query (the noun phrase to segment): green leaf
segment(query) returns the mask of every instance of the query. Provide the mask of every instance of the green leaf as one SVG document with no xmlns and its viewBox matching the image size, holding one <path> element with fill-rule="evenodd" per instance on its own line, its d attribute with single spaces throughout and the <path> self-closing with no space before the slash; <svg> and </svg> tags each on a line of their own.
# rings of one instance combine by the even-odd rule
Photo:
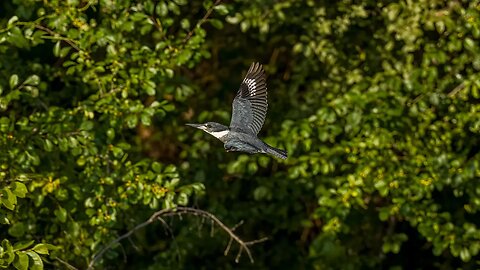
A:
<svg viewBox="0 0 480 270">
<path fill-rule="evenodd" d="M 188 30 L 190 27 L 190 23 L 188 19 L 185 18 L 181 20 L 181 25 L 182 29 Z"/>
<path fill-rule="evenodd" d="M 187 194 L 182 192 L 183 193 L 180 193 L 177 199 L 177 203 L 178 205 L 182 205 L 184 206 L 188 204 L 188 196 Z"/>
<path fill-rule="evenodd" d="M 127 116 L 126 119 L 127 126 L 130 128 L 132 128 L 136 127 L 137 123 L 138 123 L 138 119 L 137 115 L 133 114 L 131 114 Z"/>
<path fill-rule="evenodd" d="M 31 241 L 23 241 L 15 243 L 13 246 L 14 251 L 17 251 L 25 249 L 29 247 L 36 241 L 33 240 L 29 240 Z"/>
<path fill-rule="evenodd" d="M 381 221 L 385 221 L 389 218 L 390 214 L 389 209 L 386 208 L 382 208 L 379 213 L 379 218 Z"/>
<path fill-rule="evenodd" d="M 213 5 L 213 3 L 214 5 L 213 0 L 206 0 L 202 2 L 203 6 L 206 10 L 210 9 Z"/>
<path fill-rule="evenodd" d="M 67 219 L 67 213 L 66 209 L 65 209 L 61 207 L 59 209 L 55 209 L 54 212 L 55 216 L 61 221 L 59 222 L 65 223 Z"/>
<path fill-rule="evenodd" d="M 45 151 L 50 152 L 53 150 L 53 145 L 51 141 L 52 140 L 46 139 L 42 142 L 44 142 L 44 147 Z"/>
<path fill-rule="evenodd" d="M 240 23 L 240 27 L 242 32 L 246 32 L 250 27 L 250 22 L 248 21 L 243 21 Z"/>
<path fill-rule="evenodd" d="M 60 151 L 65 152 L 68 150 L 68 143 L 69 143 L 67 139 L 68 138 L 61 138 L 58 140 L 58 144 Z"/>
<path fill-rule="evenodd" d="M 72 48 L 73 47 L 68 46 L 66 47 L 64 47 L 60 50 L 59 57 L 63 58 L 66 57 Z"/>
<path fill-rule="evenodd" d="M 460 251 L 460 257 L 462 261 L 467 262 L 471 260 L 471 255 L 469 250 L 467 249 L 469 248 L 462 248 Z"/>
<path fill-rule="evenodd" d="M 151 96 L 155 95 L 156 91 L 156 83 L 154 81 L 148 80 L 144 82 L 144 88 L 147 94 Z"/>
<path fill-rule="evenodd" d="M 19 20 L 20 19 L 16 16 L 14 16 L 10 18 L 7 23 L 7 26 L 10 26 Z"/>
<path fill-rule="evenodd" d="M 166 70 L 165 68 L 165 72 L 168 78 L 172 78 L 174 75 L 174 71 L 171 69 L 167 68 Z"/>
<path fill-rule="evenodd" d="M 151 124 L 151 116 L 146 113 L 142 113 L 140 117 L 142 124 L 146 126 L 150 126 Z"/>
<path fill-rule="evenodd" d="M 36 252 L 32 251 L 26 251 L 27 255 L 32 259 L 33 263 L 33 265 L 29 268 L 32 270 L 43 270 L 44 267 L 43 262 L 41 258 Z"/>
<path fill-rule="evenodd" d="M 24 236 L 25 232 L 25 227 L 24 223 L 20 222 L 16 222 L 18 223 L 15 223 L 11 226 L 9 227 L 8 232 L 11 236 L 19 238 L 23 236 Z"/>
<path fill-rule="evenodd" d="M 38 75 L 33 75 L 29 76 L 25 81 L 24 84 L 30 85 L 34 85 L 35 86 L 39 84 L 40 79 Z"/>
<path fill-rule="evenodd" d="M 183 64 L 190 60 L 191 56 L 192 56 L 192 52 L 189 50 L 185 50 L 185 49 L 181 51 L 178 56 L 178 60 L 179 64 Z"/>
<path fill-rule="evenodd" d="M 19 270 L 27 270 L 29 266 L 29 259 L 27 255 L 23 252 L 17 252 L 16 255 L 15 259 L 13 262 L 14 267 Z"/>
<path fill-rule="evenodd" d="M 475 51 L 475 46 L 476 48 L 475 40 L 474 42 L 471 38 L 467 38 L 463 41 L 465 42 L 464 45 L 465 43 L 465 48 L 472 51 Z"/>
<path fill-rule="evenodd" d="M 61 42 L 62 41 L 57 41 L 55 45 L 54 46 L 53 52 L 54 56 L 58 57 L 60 56 Z"/>
<path fill-rule="evenodd" d="M 28 192 L 28 191 L 25 184 L 21 182 L 15 181 L 17 182 L 12 183 L 11 187 L 12 189 L 12 193 L 18 197 L 23 198 L 25 198 L 25 196 Z"/>
<path fill-rule="evenodd" d="M 171 103 L 169 103 L 165 104 L 163 107 L 162 105 L 162 109 L 168 112 L 170 112 L 174 110 L 175 109 L 175 105 Z"/>
<path fill-rule="evenodd" d="M 17 74 L 12 74 L 14 75 L 11 75 L 9 82 L 10 88 L 13 89 L 18 85 L 19 78 Z"/>
<path fill-rule="evenodd" d="M 15 255 L 13 248 L 10 242 L 6 239 L 3 239 L 1 245 L 0 252 L 3 253 L 1 258 L 0 259 L 3 259 L 7 264 L 8 265 L 14 261 Z"/>
<path fill-rule="evenodd" d="M 223 27 L 223 22 L 217 19 L 210 19 L 209 21 L 213 27 L 217 28 L 218 29 L 222 29 Z"/>
<path fill-rule="evenodd" d="M 179 5 L 186 5 L 188 2 L 188 0 L 175 0 L 173 1 Z"/>
<path fill-rule="evenodd" d="M 241 16 L 238 12 L 235 16 L 228 16 L 226 17 L 226 21 L 231 24 L 238 24 L 241 20 Z"/>
<path fill-rule="evenodd" d="M 95 124 L 91 121 L 85 120 L 81 123 L 80 128 L 80 130 L 83 130 L 88 131 L 93 129 L 94 125 Z"/>
<path fill-rule="evenodd" d="M 0 191 L 0 201 L 7 209 L 12 210 L 15 208 L 16 200 L 16 196 L 12 193 L 8 187 Z"/>
<path fill-rule="evenodd" d="M 124 155 L 124 151 L 121 149 L 123 148 L 112 146 L 111 151 L 112 151 L 115 158 L 119 158 L 123 156 Z"/>
<path fill-rule="evenodd" d="M 31 94 L 32 97 L 37 97 L 39 93 L 39 92 L 38 88 L 33 86 L 27 85 L 28 86 L 24 86 L 24 88 L 22 89 L 24 89 Z"/>
<path fill-rule="evenodd" d="M 177 167 L 175 165 L 171 164 L 170 164 L 165 168 L 164 173 L 171 174 L 173 174 L 177 172 Z"/>
<path fill-rule="evenodd" d="M 19 48 L 28 48 L 29 44 L 28 40 L 25 38 L 24 34 L 20 28 L 16 26 L 13 26 L 10 30 L 10 32 L 8 38 L 9 42 L 14 46 L 15 46 Z"/>
<path fill-rule="evenodd" d="M 41 254 L 48 255 L 49 253 L 48 249 L 48 245 L 46 244 L 40 243 L 36 245 L 35 245 L 32 250 L 39 254 Z"/>
<path fill-rule="evenodd" d="M 77 162 L 76 162 L 78 166 L 82 167 L 86 164 L 86 160 L 84 156 L 80 156 L 77 160 Z"/>
<path fill-rule="evenodd" d="M 254 196 L 255 200 L 262 200 L 267 198 L 267 199 L 271 196 L 271 192 L 270 191 L 267 187 L 262 186 L 258 186 L 254 191 Z"/>
<path fill-rule="evenodd" d="M 146 87 L 145 85 L 145 89 L 144 87 L 146 93 L 148 94 L 146 95 L 153 96 L 157 93 L 156 92 L 155 88 L 147 85 Z"/>
<path fill-rule="evenodd" d="M 10 119 L 7 117 L 1 117 L 0 120 L 0 132 L 4 132 L 5 133 L 9 130 L 10 124 Z"/>
<path fill-rule="evenodd" d="M 106 134 L 108 138 L 108 139 L 113 140 L 115 137 L 115 130 L 111 128 L 107 130 Z"/>
<path fill-rule="evenodd" d="M 229 13 L 228 9 L 225 5 L 221 4 L 220 4 L 214 7 L 215 12 L 216 11 L 221 15 L 225 15 Z"/>
<path fill-rule="evenodd" d="M 158 162 L 153 162 L 152 165 L 152 170 L 156 173 L 161 173 L 162 169 L 162 164 Z"/>
</svg>

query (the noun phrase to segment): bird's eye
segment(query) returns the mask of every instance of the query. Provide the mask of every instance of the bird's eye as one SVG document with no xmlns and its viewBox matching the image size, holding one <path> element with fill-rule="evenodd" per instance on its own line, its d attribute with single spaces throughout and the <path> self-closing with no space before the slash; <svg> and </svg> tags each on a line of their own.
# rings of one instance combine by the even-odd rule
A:
<svg viewBox="0 0 480 270">
<path fill-rule="evenodd" d="M 206 127 L 209 128 L 212 126 L 210 124 L 206 124 Z"/>
</svg>

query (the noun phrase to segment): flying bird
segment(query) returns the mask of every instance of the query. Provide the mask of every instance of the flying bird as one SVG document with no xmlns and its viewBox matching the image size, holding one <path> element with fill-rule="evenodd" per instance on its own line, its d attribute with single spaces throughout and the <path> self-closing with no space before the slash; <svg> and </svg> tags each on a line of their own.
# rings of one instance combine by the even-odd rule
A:
<svg viewBox="0 0 480 270">
<path fill-rule="evenodd" d="M 227 152 L 233 151 L 244 152 L 252 154 L 259 153 L 265 153 L 283 159 L 287 159 L 287 151 L 275 148 L 267 144 L 258 138 L 257 135 L 263 125 L 265 119 L 268 106 L 267 99 L 267 91 L 265 73 L 261 64 L 257 63 L 252 63 L 232 103 L 232 115 L 229 127 L 215 122 L 209 122 L 202 124 L 186 124 L 204 131 L 212 135 L 224 143 L 224 147 Z"/>
</svg>

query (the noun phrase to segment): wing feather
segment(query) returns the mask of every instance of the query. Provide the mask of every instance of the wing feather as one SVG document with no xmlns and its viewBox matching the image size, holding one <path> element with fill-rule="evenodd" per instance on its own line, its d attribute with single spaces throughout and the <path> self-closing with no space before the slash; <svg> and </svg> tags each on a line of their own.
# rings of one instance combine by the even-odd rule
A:
<svg viewBox="0 0 480 270">
<path fill-rule="evenodd" d="M 252 63 L 243 81 L 242 82 L 232 105 L 233 109 L 230 127 L 233 130 L 257 135 L 263 125 L 268 107 L 267 95 L 267 90 L 265 72 L 262 65 L 258 63 Z"/>
</svg>

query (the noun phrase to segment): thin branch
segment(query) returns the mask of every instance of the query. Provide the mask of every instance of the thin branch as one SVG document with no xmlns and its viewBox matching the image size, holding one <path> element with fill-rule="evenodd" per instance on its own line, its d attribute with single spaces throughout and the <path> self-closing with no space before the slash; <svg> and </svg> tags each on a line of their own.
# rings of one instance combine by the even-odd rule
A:
<svg viewBox="0 0 480 270">
<path fill-rule="evenodd" d="M 460 91 L 464 89 L 466 85 L 465 86 L 465 82 L 462 82 L 446 95 L 449 97 L 452 97 L 458 93 Z"/>
<path fill-rule="evenodd" d="M 64 265 L 69 269 L 73 270 L 77 270 L 79 269 L 73 266 L 67 262 L 57 257 L 55 259 Z"/>
<path fill-rule="evenodd" d="M 48 28 L 38 24 L 34 24 L 35 28 L 39 29 L 46 32 L 51 35 L 52 35 L 52 38 L 59 40 L 65 41 L 68 44 L 73 48 L 78 51 L 82 51 L 75 43 L 73 40 L 60 36 L 61 35 Z"/>
<path fill-rule="evenodd" d="M 165 231 L 165 235 L 167 236 L 170 235 L 168 234 L 173 235 L 173 232 L 168 224 L 163 218 L 159 217 L 156 219 L 161 222 L 163 226 Z"/>
<path fill-rule="evenodd" d="M 458 85 L 446 95 L 449 97 L 452 97 L 456 95 L 459 92 L 465 88 L 466 86 L 465 82 L 463 82 Z M 419 94 L 418 96 L 413 99 L 410 103 L 411 105 L 415 104 L 421 100 L 424 96 L 424 94 Z"/>
<path fill-rule="evenodd" d="M 244 221 L 242 220 L 230 229 L 233 231 L 234 231 L 239 227 L 242 225 L 243 225 Z"/>
<path fill-rule="evenodd" d="M 230 250 L 232 242 L 233 242 L 233 238 L 230 238 L 226 248 L 225 248 L 224 252 L 224 256 L 227 256 Z"/>
<path fill-rule="evenodd" d="M 179 216 L 186 214 L 197 216 L 211 220 L 213 225 L 215 225 L 219 227 L 229 235 L 230 241 L 224 253 L 227 256 L 231 246 L 231 242 L 234 241 L 239 245 L 239 250 L 235 260 L 237 263 L 244 251 L 247 254 L 252 264 L 254 261 L 249 246 L 269 240 L 266 237 L 251 241 L 246 242 L 236 235 L 232 229 L 228 227 L 214 215 L 206 211 L 189 207 L 180 207 L 180 206 L 173 209 L 165 209 L 154 213 L 149 219 L 144 222 L 139 224 L 129 231 L 115 239 L 94 255 L 87 268 L 89 270 L 93 269 L 95 263 L 100 260 L 106 251 L 107 251 L 124 239 L 128 238 L 137 231 L 159 220 L 165 227 L 166 222 L 163 219 L 164 217 Z M 237 224 L 233 229 L 237 228 L 239 225 Z"/>
<path fill-rule="evenodd" d="M 215 226 L 213 219 L 211 222 L 210 237 L 213 237 L 214 235 L 215 230 L 214 229 L 214 224 Z"/>
<path fill-rule="evenodd" d="M 246 246 L 250 246 L 255 244 L 264 242 L 268 240 L 268 237 L 264 237 L 260 239 L 259 239 L 246 242 L 245 243 Z"/>
<path fill-rule="evenodd" d="M 175 246 L 178 259 L 180 260 L 181 256 L 180 249 L 178 244 L 175 238 L 174 232 L 173 231 L 168 224 L 163 218 L 159 216 L 157 219 L 157 220 L 161 222 L 165 230 L 165 233 L 167 236 L 170 235 L 172 239 L 174 246 Z"/>
<path fill-rule="evenodd" d="M 418 96 L 414 98 L 411 102 L 411 105 L 413 105 L 419 102 L 424 96 L 424 94 L 419 94 Z"/>
<path fill-rule="evenodd" d="M 126 239 L 128 239 L 130 243 L 137 252 L 138 252 L 142 251 L 140 249 L 134 242 L 131 238 L 130 236 L 129 238 Z"/>
<path fill-rule="evenodd" d="M 215 6 L 219 5 L 222 0 L 216 0 L 216 1 L 207 11 L 201 20 L 198 21 L 196 25 L 192 29 L 183 40 L 183 44 L 185 44 L 192 36 L 195 29 L 199 27 L 206 21 L 213 11 L 213 10 L 215 7 Z"/>
<path fill-rule="evenodd" d="M 122 251 L 124 262 L 125 265 L 127 261 L 127 257 L 125 249 L 124 249 L 123 245 L 120 245 Z"/>
</svg>

